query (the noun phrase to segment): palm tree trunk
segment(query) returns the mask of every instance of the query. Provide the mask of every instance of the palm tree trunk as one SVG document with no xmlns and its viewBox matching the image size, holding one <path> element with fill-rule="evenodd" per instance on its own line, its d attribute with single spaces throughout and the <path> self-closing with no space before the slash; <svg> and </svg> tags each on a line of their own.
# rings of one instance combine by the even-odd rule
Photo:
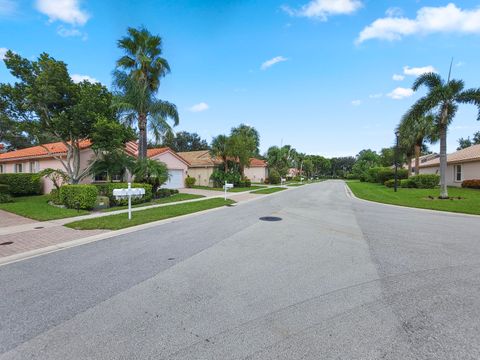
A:
<svg viewBox="0 0 480 360">
<path fill-rule="evenodd" d="M 228 161 L 227 157 L 225 157 L 223 158 L 224 166 L 224 172 L 227 173 L 228 171 Z"/>
<path fill-rule="evenodd" d="M 408 177 L 411 176 L 412 172 L 412 168 L 411 161 L 412 160 L 410 156 L 407 157 L 408 171 Z"/>
<path fill-rule="evenodd" d="M 138 157 L 139 159 L 143 159 L 147 157 L 147 133 L 146 129 L 147 119 L 146 114 L 140 113 L 138 118 L 139 138 L 138 153 Z"/>
<path fill-rule="evenodd" d="M 444 123 L 443 120 L 440 131 L 440 185 L 441 189 L 440 196 L 441 199 L 448 199 L 448 192 L 446 180 L 447 164 L 447 126 L 445 125 L 446 119 Z"/>
<path fill-rule="evenodd" d="M 419 161 L 420 155 L 421 147 L 419 144 L 415 144 L 415 175 L 419 175 L 419 171 L 420 159 Z"/>
</svg>

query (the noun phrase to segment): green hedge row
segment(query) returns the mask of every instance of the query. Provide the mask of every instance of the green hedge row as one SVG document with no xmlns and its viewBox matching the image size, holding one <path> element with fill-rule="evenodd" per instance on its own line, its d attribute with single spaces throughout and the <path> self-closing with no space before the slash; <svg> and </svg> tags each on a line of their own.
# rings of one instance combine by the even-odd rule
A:
<svg viewBox="0 0 480 360">
<path fill-rule="evenodd" d="M 98 184 L 93 184 L 98 188 L 99 195 L 108 197 L 110 202 L 110 206 L 123 206 L 128 204 L 128 199 L 122 199 L 124 200 L 116 199 L 113 195 L 113 190 L 116 189 L 128 188 L 128 183 L 102 183 Z M 144 183 L 131 183 L 132 188 L 145 188 L 145 195 L 141 198 L 132 198 L 132 204 L 139 204 L 145 202 L 151 201 L 153 196 L 152 191 L 152 185 Z"/>
<path fill-rule="evenodd" d="M 11 174 L 0 174 L 0 184 L 8 185 L 9 189 L 9 193 L 13 196 L 18 196 L 37 195 L 41 194 L 41 178 L 38 174 L 22 173 L 13 173 Z"/>
<path fill-rule="evenodd" d="M 364 180 L 368 182 L 384 184 L 386 181 L 391 180 L 395 178 L 395 169 L 388 167 L 375 167 L 368 170 Z M 402 179 L 406 179 L 408 176 L 408 169 L 398 168 L 397 171 L 397 179 L 401 180 Z"/>
<path fill-rule="evenodd" d="M 68 208 L 90 210 L 94 208 L 95 206 L 98 194 L 98 190 L 96 186 L 92 185 L 86 185 L 65 185 L 61 186 L 59 195 L 61 203 Z"/>
<path fill-rule="evenodd" d="M 398 187 L 405 188 L 431 189 L 438 187 L 440 178 L 439 175 L 433 174 L 422 174 L 420 175 L 412 176 L 407 179 L 401 179 L 398 183 Z M 394 187 L 394 181 L 395 180 L 391 179 L 384 182 L 384 185 L 388 187 Z"/>
</svg>

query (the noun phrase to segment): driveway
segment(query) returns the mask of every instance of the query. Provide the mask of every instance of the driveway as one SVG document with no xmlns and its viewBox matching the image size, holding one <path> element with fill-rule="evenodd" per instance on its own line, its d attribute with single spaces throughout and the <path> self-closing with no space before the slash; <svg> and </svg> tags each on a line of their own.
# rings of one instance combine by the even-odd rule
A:
<svg viewBox="0 0 480 360">
<path fill-rule="evenodd" d="M 480 315 L 479 218 L 387 206 L 348 198 L 342 181 L 328 181 L 295 189 L 261 199 L 111 239 L 85 245 L 0 267 L 0 279 L 4 301 L 0 302 L 0 359 L 295 359 L 480 359 Z M 261 221 L 262 216 L 279 217 L 280 221 Z"/>
</svg>

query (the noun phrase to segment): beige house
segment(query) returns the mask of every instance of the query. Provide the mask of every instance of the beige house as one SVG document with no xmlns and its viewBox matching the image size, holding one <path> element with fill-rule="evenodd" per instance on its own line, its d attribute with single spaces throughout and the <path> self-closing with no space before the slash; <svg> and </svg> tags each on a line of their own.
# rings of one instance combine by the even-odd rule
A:
<svg viewBox="0 0 480 360">
<path fill-rule="evenodd" d="M 62 142 L 57 142 L 8 152 L 0 153 L 0 173 L 35 173 L 48 168 L 65 170 L 59 158 L 65 160 L 67 151 L 66 147 Z M 186 176 L 189 163 L 169 148 L 166 147 L 162 148 L 147 149 L 147 156 L 150 158 L 166 164 L 169 174 L 169 180 L 161 187 L 176 189 L 184 187 L 184 180 Z M 80 143 L 80 168 L 85 169 L 94 155 L 90 140 L 85 140 Z M 138 148 L 137 144 L 133 142 L 128 142 L 125 147 L 125 151 L 132 156 L 137 156 L 138 152 Z M 53 184 L 49 179 L 43 179 L 43 192 L 48 193 L 52 190 Z M 90 175 L 82 180 L 82 183 L 89 183 L 95 181 L 102 181 L 101 178 L 93 179 Z"/>
<path fill-rule="evenodd" d="M 185 159 L 190 164 L 188 168 L 188 176 L 196 178 L 196 185 L 205 186 L 213 186 L 213 182 L 209 179 L 216 167 L 222 164 L 222 160 L 211 156 L 208 150 L 199 150 L 201 151 L 179 152 L 178 155 Z M 268 169 L 267 164 L 264 160 L 253 158 L 250 161 L 250 165 L 244 169 L 245 176 L 253 182 L 264 182 L 268 175 Z"/>
<path fill-rule="evenodd" d="M 474 145 L 469 147 L 447 155 L 447 164 L 446 181 L 448 186 L 455 186 L 460 187 L 463 180 L 467 180 L 480 179 L 480 145 Z M 440 162 L 438 157 L 420 164 L 420 174 L 439 174 L 439 166 Z"/>
</svg>

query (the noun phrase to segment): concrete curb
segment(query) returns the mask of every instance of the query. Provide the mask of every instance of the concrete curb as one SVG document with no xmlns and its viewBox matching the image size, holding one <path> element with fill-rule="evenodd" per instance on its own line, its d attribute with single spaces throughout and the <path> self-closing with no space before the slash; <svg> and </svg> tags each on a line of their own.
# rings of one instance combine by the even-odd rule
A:
<svg viewBox="0 0 480 360">
<path fill-rule="evenodd" d="M 345 182 L 345 190 L 348 197 L 357 201 L 366 202 L 370 204 L 374 204 L 391 207 L 401 208 L 423 212 L 427 212 L 438 215 L 447 215 L 461 217 L 473 217 L 479 219 L 480 215 L 453 212 L 449 211 L 436 210 L 411 207 L 403 205 L 399 205 L 383 203 L 375 201 L 358 198 L 352 191 Z"/>
<path fill-rule="evenodd" d="M 218 211 L 226 208 L 226 206 L 222 206 L 216 208 L 210 209 L 166 219 L 130 227 L 123 229 L 110 231 L 105 233 L 94 235 L 88 237 L 65 242 L 59 244 L 33 250 L 5 257 L 0 259 L 0 267 L 14 263 L 55 252 L 111 238 L 166 224 L 191 217 L 198 216 L 209 212 Z M 256 200 L 268 198 L 269 196 L 276 195 L 283 193 L 289 190 L 294 190 L 298 187 L 286 188 L 286 191 L 281 191 L 269 194 L 257 194 L 260 196 L 254 198 L 236 203 L 235 207 Z M 193 199 L 191 200 L 202 201 L 206 199 Z M 207 199 L 211 199 L 215 197 L 210 197 Z M 179 202 L 180 203 L 184 203 L 187 201 Z M 302 188 L 301 186 L 297 188 Z"/>
</svg>

